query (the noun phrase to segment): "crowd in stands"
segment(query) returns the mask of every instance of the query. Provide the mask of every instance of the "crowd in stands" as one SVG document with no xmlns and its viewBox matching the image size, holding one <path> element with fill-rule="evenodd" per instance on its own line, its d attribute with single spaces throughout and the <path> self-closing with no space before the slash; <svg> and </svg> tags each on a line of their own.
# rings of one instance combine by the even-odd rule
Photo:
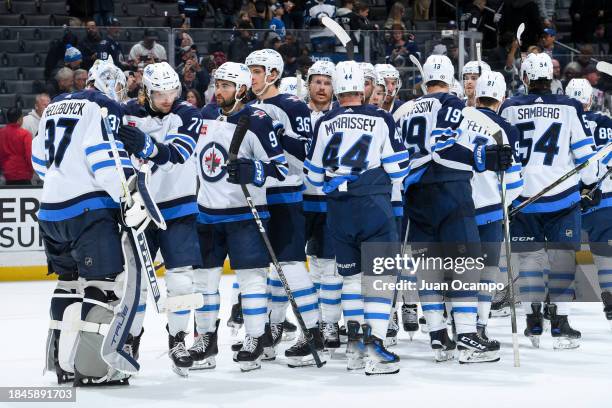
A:
<svg viewBox="0 0 612 408">
<path fill-rule="evenodd" d="M 553 58 L 555 78 L 553 92 L 562 92 L 569 80 L 578 77 L 586 77 L 595 89 L 595 107 L 604 108 L 605 92 L 612 91 L 612 84 L 595 70 L 595 59 L 609 54 L 612 34 L 612 0 L 459 0 L 459 11 L 447 9 L 444 18 L 439 17 L 444 11 L 444 3 L 434 0 L 349 0 L 184 0 L 165 2 L 176 4 L 174 17 L 180 18 L 180 25 L 172 31 L 174 55 L 169 55 L 168 30 L 161 28 L 141 29 L 129 48 L 122 40 L 123 20 L 115 11 L 126 3 L 110 0 L 66 0 L 70 23 L 57 38 L 51 40 L 44 62 L 44 78 L 39 79 L 33 108 L 24 118 L 21 110 L 2 106 L 7 125 L 0 131 L 0 170 L 7 182 L 22 182 L 25 178 L 32 179 L 31 167 L 20 163 L 29 163 L 29 159 L 15 159 L 16 155 L 28 155 L 30 151 L 21 147 L 24 141 L 36 135 L 40 116 L 50 100 L 61 93 L 84 89 L 88 71 L 96 59 L 111 59 L 127 74 L 129 98 L 138 97 L 142 84 L 142 71 L 147 64 L 162 61 L 173 61 L 183 85 L 182 98 L 200 108 L 213 97 L 211 78 L 216 68 L 226 61 L 243 61 L 251 51 L 263 48 L 273 48 L 280 52 L 285 61 L 284 76 L 294 76 L 297 70 L 304 73 L 312 62 L 313 53 L 341 53 L 346 51 L 320 23 L 320 16 L 329 15 L 351 33 L 357 55 L 363 57 L 365 32 L 375 35 L 370 55 L 372 63 L 383 62 L 392 64 L 401 70 L 413 66 L 408 56 L 413 55 L 422 60 L 432 53 L 448 55 L 458 68 L 459 52 L 456 35 L 430 42 L 434 31 L 462 29 L 483 31 L 485 49 L 484 58 L 494 70 L 502 72 L 515 93 L 525 92 L 519 78 L 521 58 L 529 52 L 546 52 Z M 231 29 L 231 35 L 221 40 L 212 32 L 206 44 L 194 40 L 193 29 L 202 28 Z M 520 48 L 515 37 L 517 26 L 524 21 L 527 27 Z M 575 58 L 570 58 L 570 51 L 558 44 L 560 40 L 578 49 Z M 371 8 L 384 12 L 375 20 L 370 19 Z M 418 31 L 422 23 L 430 23 L 431 32 Z M 413 80 L 413 96 L 421 92 Z M 568 15 L 562 16 L 560 10 L 566 10 Z M 297 29 L 309 29 L 301 33 Z"/>
</svg>

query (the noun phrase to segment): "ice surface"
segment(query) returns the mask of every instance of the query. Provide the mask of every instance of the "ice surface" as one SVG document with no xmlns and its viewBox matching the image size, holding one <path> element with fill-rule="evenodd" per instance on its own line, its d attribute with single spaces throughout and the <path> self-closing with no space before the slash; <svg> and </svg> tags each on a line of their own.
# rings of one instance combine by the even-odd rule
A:
<svg viewBox="0 0 612 408">
<path fill-rule="evenodd" d="M 574 408 L 611 406 L 610 389 L 612 382 L 612 332 L 599 303 L 576 304 L 570 321 L 575 328 L 582 331 L 583 338 L 581 348 L 574 350 L 554 351 L 549 333 L 542 336 L 541 349 L 533 349 L 527 339 L 520 334 L 521 368 L 513 368 L 509 318 L 490 319 L 489 334 L 502 342 L 502 360 L 496 364 L 460 365 L 456 362 L 434 363 L 427 336 L 419 332 L 411 343 L 405 332 L 400 332 L 400 343 L 392 350 L 401 356 L 401 371 L 398 375 L 367 377 L 362 373 L 347 373 L 344 360 L 331 360 L 322 369 L 312 368 L 291 369 L 287 368 L 282 351 L 290 345 L 284 342 L 278 360 L 263 365 L 262 369 L 243 374 L 232 360 L 230 345 L 235 341 L 225 323 L 229 312 L 232 276 L 224 276 L 221 285 L 222 303 L 220 337 L 216 369 L 194 372 L 187 378 L 180 378 L 170 370 L 167 351 L 166 319 L 148 308 L 141 348 L 141 371 L 129 387 L 77 389 L 77 406 L 90 408 L 99 407 L 135 408 L 140 407 L 282 407 L 369 407 L 374 408 L 401 407 L 457 407 L 520 408 L 537 407 Z M 49 281 L 40 282 L 0 283 L 0 386 L 55 386 L 56 379 L 53 373 L 42 376 L 48 321 L 48 302 L 55 284 Z M 519 333 L 525 329 L 522 315 L 519 319 Z M 72 402 L 52 406 L 75 406 Z M 19 403 L 12 406 L 24 407 L 30 404 Z"/>
</svg>

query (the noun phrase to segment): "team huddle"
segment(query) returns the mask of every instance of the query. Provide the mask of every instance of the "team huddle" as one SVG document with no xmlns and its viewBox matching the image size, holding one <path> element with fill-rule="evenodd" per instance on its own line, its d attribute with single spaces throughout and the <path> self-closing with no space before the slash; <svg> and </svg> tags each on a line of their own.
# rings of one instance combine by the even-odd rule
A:
<svg viewBox="0 0 612 408">
<path fill-rule="evenodd" d="M 60 277 L 51 300 L 46 369 L 55 372 L 60 383 L 73 382 L 75 386 L 123 384 L 139 369 L 138 357 L 149 291 L 158 310 L 167 314 L 168 352 L 174 372 L 185 377 L 190 370 L 215 368 L 220 306 L 219 285 L 226 257 L 235 273 L 229 323 L 237 331 L 244 326 L 244 339 L 231 347 L 242 372 L 261 368 L 261 362 L 275 359 L 279 342 L 293 338 L 297 328 L 287 321 L 287 308 L 291 303 L 301 334 L 284 353 L 289 367 L 322 366 L 333 351 L 344 348 L 348 370 L 364 370 L 366 375 L 399 373 L 399 357 L 389 349 L 397 342 L 400 309 L 404 329 L 411 334 L 420 329 L 428 333 L 435 361 L 498 362 L 500 343 L 488 337 L 486 328 L 495 294 L 492 290 L 418 290 L 418 300 L 399 294 L 365 294 L 363 288 L 362 244 L 397 242 L 432 256 L 484 258 L 484 267 L 461 275 L 482 283 L 508 282 L 502 249 L 505 222 L 509 222 L 513 255 L 519 259 L 518 288 L 528 323 L 524 333 L 537 346 L 547 320 L 556 348 L 577 348 L 581 334 L 568 323 L 575 271 L 568 270 L 579 247 L 581 229 L 588 232 L 608 321 L 612 319 L 611 187 L 607 156 L 593 164 L 589 161 L 610 141 L 612 119 L 589 110 L 592 90 L 587 80 L 572 79 L 564 95 L 551 95 L 552 61 L 546 54 L 531 54 L 523 61 L 521 75 L 529 94 L 508 99 L 504 77 L 480 61 L 471 61 L 462 69 L 464 96 L 457 86 L 453 64 L 446 56 L 431 55 L 423 66 L 424 96 L 403 104 L 397 97 L 402 86 L 399 72 L 389 64 L 316 61 L 304 78 L 283 79 L 283 58 L 272 49 L 251 52 L 244 63 L 226 62 L 214 72 L 215 100 L 200 111 L 180 99 L 180 78 L 167 62 L 148 65 L 143 72 L 144 93 L 137 99 L 125 101 L 126 78 L 110 61 L 97 61 L 89 73 L 87 90 L 57 96 L 44 112 L 32 149 L 33 166 L 44 182 L 39 221 L 50 269 Z M 151 261 L 160 252 L 165 266 L 166 296 L 159 295 Z M 445 282 L 454 272 L 416 270 L 415 280 Z M 560 177 L 585 162 L 580 172 L 557 182 Z M 193 345 L 185 344 L 193 327 Z M 509 220 L 507 208 L 517 209 Z"/>
</svg>

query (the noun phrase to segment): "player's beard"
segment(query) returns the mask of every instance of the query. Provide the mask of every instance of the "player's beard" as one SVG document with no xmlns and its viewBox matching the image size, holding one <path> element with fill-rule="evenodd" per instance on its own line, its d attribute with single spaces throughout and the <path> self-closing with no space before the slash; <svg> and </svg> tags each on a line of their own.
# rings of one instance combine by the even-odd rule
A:
<svg viewBox="0 0 612 408">
<path fill-rule="evenodd" d="M 219 107 L 220 107 L 224 110 L 228 110 L 233 108 L 235 104 L 236 101 L 234 97 L 232 97 L 228 99 L 226 99 L 222 97 L 216 97 L 216 101 Z"/>
</svg>

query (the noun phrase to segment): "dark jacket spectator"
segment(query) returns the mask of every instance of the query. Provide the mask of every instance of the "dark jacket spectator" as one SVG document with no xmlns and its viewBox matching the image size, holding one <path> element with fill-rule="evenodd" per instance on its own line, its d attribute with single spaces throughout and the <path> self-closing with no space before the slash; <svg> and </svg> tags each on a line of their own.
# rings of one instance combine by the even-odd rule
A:
<svg viewBox="0 0 612 408">
<path fill-rule="evenodd" d="M 228 61 L 243 63 L 247 56 L 255 49 L 254 42 L 251 31 L 252 27 L 251 25 L 245 22 L 240 22 L 238 28 L 238 35 L 235 35 L 232 41 L 230 42 L 228 52 Z"/>
<path fill-rule="evenodd" d="M 117 18 L 111 18 L 111 26 L 107 28 L 107 32 L 104 38 L 100 43 L 97 50 L 97 59 L 105 60 L 111 57 L 115 65 L 121 69 L 126 68 L 126 62 L 121 43 L 117 39 L 119 36 L 119 32 L 121 29 L 121 24 Z"/>
<path fill-rule="evenodd" d="M 420 56 L 417 44 L 414 40 L 414 35 L 402 31 L 401 25 L 396 25 L 392 27 L 391 38 L 387 41 L 386 54 L 386 62 L 395 66 L 400 67 L 410 65 L 409 58 L 410 55 L 415 55 L 418 59 Z"/>
<path fill-rule="evenodd" d="M 197 77 L 195 67 L 188 62 L 183 70 L 179 75 L 181 80 L 182 85 L 182 89 L 181 98 L 186 99 L 188 89 L 194 89 L 202 95 L 207 90 L 208 83 L 205 84 L 201 83 Z"/>
<path fill-rule="evenodd" d="M 7 115 L 8 125 L 0 130 L 0 168 L 4 175 L 7 185 L 24 185 L 31 184 L 31 180 L 33 176 L 33 169 L 31 161 L 31 154 L 32 136 L 30 132 L 22 128 L 23 117 L 21 109 L 13 107 L 8 110 Z"/>
<path fill-rule="evenodd" d="M 45 62 L 45 69 L 44 74 L 46 80 L 50 80 L 57 69 L 64 66 L 64 59 L 67 45 L 70 44 L 74 46 L 78 46 L 78 37 L 67 28 L 64 33 L 61 39 L 52 40 L 49 47 Z"/>
<path fill-rule="evenodd" d="M 88 21 L 86 25 L 87 34 L 79 44 L 79 48 L 83 56 L 82 68 L 88 70 L 93 66 L 94 61 L 98 58 L 97 54 L 100 43 L 102 39 L 98 28 L 95 21 Z"/>
</svg>

